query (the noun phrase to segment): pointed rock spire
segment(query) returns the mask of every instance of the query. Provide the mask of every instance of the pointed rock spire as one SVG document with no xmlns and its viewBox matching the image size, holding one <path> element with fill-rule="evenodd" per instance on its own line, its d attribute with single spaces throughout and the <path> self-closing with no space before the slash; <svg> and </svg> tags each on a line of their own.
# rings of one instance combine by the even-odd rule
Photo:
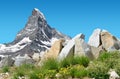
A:
<svg viewBox="0 0 120 79">
<path fill-rule="evenodd" d="M 39 9 L 35 8 L 34 8 L 32 12 L 32 15 L 35 16 L 39 16 L 43 19 L 46 20 L 44 15 Z"/>
<path fill-rule="evenodd" d="M 100 37 L 101 29 L 97 28 L 97 30 L 96 28 L 92 34 L 89 39 L 88 44 L 95 47 L 98 47 L 101 43 Z"/>
</svg>

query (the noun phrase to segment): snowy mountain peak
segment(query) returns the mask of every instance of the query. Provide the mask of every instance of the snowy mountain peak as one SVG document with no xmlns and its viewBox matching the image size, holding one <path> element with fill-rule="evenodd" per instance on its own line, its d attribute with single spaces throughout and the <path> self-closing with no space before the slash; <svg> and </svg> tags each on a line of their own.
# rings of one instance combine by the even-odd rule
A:
<svg viewBox="0 0 120 79">
<path fill-rule="evenodd" d="M 8 54 L 21 55 L 30 54 L 30 55 L 34 53 L 40 53 L 45 51 L 49 49 L 52 45 L 54 41 L 60 39 L 64 39 L 66 40 L 71 39 L 69 37 L 61 33 L 55 29 L 50 27 L 47 23 L 47 21 L 46 21 L 44 16 L 42 12 L 41 12 L 36 8 L 34 8 L 32 12 L 32 14 L 29 18 L 28 21 L 25 26 L 17 35 L 14 41 L 8 44 L 4 44 L 6 45 L 2 44 L 0 46 L 0 54 Z"/>
<path fill-rule="evenodd" d="M 44 15 L 39 9 L 35 8 L 34 8 L 32 12 L 32 15 L 35 16 L 39 16 L 43 19 L 46 20 Z"/>
</svg>

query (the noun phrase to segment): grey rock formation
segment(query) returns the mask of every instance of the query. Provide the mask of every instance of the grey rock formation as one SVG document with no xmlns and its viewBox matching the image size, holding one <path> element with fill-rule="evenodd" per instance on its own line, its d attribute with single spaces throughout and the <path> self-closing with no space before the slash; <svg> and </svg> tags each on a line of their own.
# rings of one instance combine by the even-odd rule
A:
<svg viewBox="0 0 120 79">
<path fill-rule="evenodd" d="M 88 44 L 92 46 L 97 47 L 101 44 L 101 38 L 100 37 L 101 29 L 95 29 L 93 33 L 90 37 L 88 43 Z"/>
<path fill-rule="evenodd" d="M 92 54 L 94 59 L 97 59 L 99 57 L 100 53 L 104 51 L 104 50 L 101 49 L 93 46 L 89 47 L 91 48 L 91 52 Z"/>
<path fill-rule="evenodd" d="M 84 39 L 78 38 L 76 39 L 75 40 L 75 50 L 74 55 L 77 56 L 86 56 L 91 59 L 98 58 L 99 54 L 101 51 L 99 48 L 92 46 L 91 46 L 84 41 Z"/>
<path fill-rule="evenodd" d="M 67 43 L 67 44 L 61 51 L 58 57 L 59 60 L 61 60 L 72 55 L 73 57 L 75 44 L 75 39 L 80 39 L 80 38 L 84 39 L 84 35 L 83 34 L 79 34 L 77 35 Z"/>
<path fill-rule="evenodd" d="M 101 33 L 101 40 L 103 48 L 104 48 L 108 51 L 110 51 L 119 50 L 120 48 L 120 41 L 114 36 L 107 31 L 105 30 L 104 29 Z"/>
<path fill-rule="evenodd" d="M 79 39 L 78 37 L 75 41 L 75 56 L 86 56 L 90 58 L 90 59 L 94 59 L 94 58 L 93 54 L 91 50 L 91 46 L 90 46 L 86 43 L 85 43 L 84 39 Z"/>
</svg>

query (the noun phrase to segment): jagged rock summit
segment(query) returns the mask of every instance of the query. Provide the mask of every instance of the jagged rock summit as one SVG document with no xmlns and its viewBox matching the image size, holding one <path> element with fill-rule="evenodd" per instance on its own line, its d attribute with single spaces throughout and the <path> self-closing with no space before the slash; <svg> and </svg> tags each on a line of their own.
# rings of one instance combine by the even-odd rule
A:
<svg viewBox="0 0 120 79">
<path fill-rule="evenodd" d="M 24 54 L 33 55 L 35 53 L 41 53 L 43 50 L 43 52 L 51 47 L 51 46 L 55 40 L 62 39 L 68 40 L 71 38 L 61 33 L 55 29 L 50 27 L 47 23 L 46 19 L 45 18 L 45 17 L 42 12 L 41 12 L 36 8 L 34 8 L 32 12 L 32 14 L 29 18 L 27 24 L 26 23 L 25 28 L 22 29 L 17 35 L 14 41 L 8 44 L 1 44 L 0 47 L 0 54 L 3 55 L 16 55 L 14 56 L 21 55 L 26 55 Z"/>
</svg>

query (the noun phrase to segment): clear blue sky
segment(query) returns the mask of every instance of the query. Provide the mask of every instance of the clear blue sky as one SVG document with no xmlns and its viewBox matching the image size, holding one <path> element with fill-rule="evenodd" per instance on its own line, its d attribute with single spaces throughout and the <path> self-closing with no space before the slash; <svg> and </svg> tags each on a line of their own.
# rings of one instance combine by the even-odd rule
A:
<svg viewBox="0 0 120 79">
<path fill-rule="evenodd" d="M 120 0 L 1 0 L 0 3 L 0 43 L 5 43 L 13 41 L 18 31 L 20 31 L 25 25 L 27 21 L 29 16 L 31 15 L 31 10 L 32 12 L 33 8 L 37 8 L 44 13 L 48 22 L 48 24 L 65 34 L 66 34 L 72 37 L 79 33 L 82 33 L 86 35 L 86 37 L 87 41 L 89 37 L 95 28 L 99 28 L 108 30 L 108 31 L 119 38 L 120 36 Z"/>
</svg>

